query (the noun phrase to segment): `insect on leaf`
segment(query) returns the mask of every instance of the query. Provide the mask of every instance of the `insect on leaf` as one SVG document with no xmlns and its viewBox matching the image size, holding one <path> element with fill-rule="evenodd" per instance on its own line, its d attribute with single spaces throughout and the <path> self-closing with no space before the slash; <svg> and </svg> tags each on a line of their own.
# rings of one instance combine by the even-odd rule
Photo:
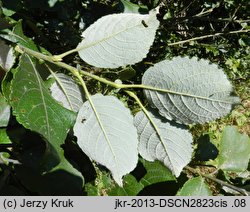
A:
<svg viewBox="0 0 250 212">
<path fill-rule="evenodd" d="M 82 35 L 83 39 L 77 47 L 80 57 L 86 62 L 94 66 L 104 68 L 115 68 L 139 62 L 144 58 L 145 58 L 154 40 L 156 31 L 159 25 L 159 22 L 156 17 L 157 11 L 153 10 L 150 14 L 146 15 L 131 13 L 114 14 L 105 16 L 97 20 L 97 21 L 84 31 Z"/>
</svg>

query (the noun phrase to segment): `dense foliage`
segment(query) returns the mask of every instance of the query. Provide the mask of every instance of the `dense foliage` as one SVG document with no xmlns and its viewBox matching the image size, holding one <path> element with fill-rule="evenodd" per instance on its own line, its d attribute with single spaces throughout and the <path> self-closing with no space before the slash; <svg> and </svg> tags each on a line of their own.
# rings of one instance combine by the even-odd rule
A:
<svg viewBox="0 0 250 212">
<path fill-rule="evenodd" d="M 0 73 L 1 86 L 0 101 L 0 193 L 7 195 L 216 195 L 245 194 L 249 191 L 250 123 L 250 74 L 249 4 L 246 0 L 208 1 L 170 1 L 106 0 L 101 1 L 57 0 L 17 1 L 1 0 L 0 5 Z M 123 178 L 123 188 L 120 180 L 121 174 L 113 172 L 110 163 L 100 165 L 97 160 L 102 160 L 103 155 L 97 156 L 91 154 L 92 149 L 85 148 L 83 143 L 78 140 L 87 141 L 92 134 L 83 133 L 74 123 L 76 119 L 80 125 L 88 121 L 93 127 L 96 122 L 90 119 L 97 113 L 102 113 L 103 103 L 114 105 L 113 115 L 119 118 L 122 110 L 124 123 L 130 126 L 132 118 L 126 119 L 129 110 L 124 110 L 124 105 L 131 110 L 135 118 L 134 124 L 142 141 L 148 136 L 140 132 L 140 127 L 150 132 L 154 130 L 150 124 L 151 120 L 142 121 L 147 119 L 143 108 L 153 104 L 163 115 L 171 116 L 176 111 L 159 108 L 154 97 L 161 94 L 150 90 L 135 89 L 132 94 L 130 88 L 124 91 L 111 82 L 135 85 L 142 83 L 152 87 L 149 69 L 163 75 L 156 67 L 177 66 L 176 71 L 183 60 L 176 56 L 185 56 L 184 60 L 190 62 L 188 58 L 195 57 L 206 60 L 191 59 L 190 64 L 202 63 L 208 72 L 214 68 L 209 68 L 207 61 L 218 64 L 225 72 L 229 80 L 233 84 L 235 92 L 232 96 L 237 95 L 242 100 L 231 113 L 224 118 L 198 121 L 185 115 L 171 118 L 187 126 L 174 125 L 188 140 L 191 136 L 187 131 L 191 132 L 193 139 L 192 143 L 193 150 L 192 159 L 187 157 L 188 166 L 184 163 L 184 169 L 173 163 L 167 166 L 157 160 L 152 162 L 144 160 L 153 156 L 145 153 L 143 145 L 139 146 L 140 158 L 135 169 Z M 152 28 L 158 28 L 154 41 L 145 59 L 129 63 L 125 66 L 113 68 L 113 62 L 105 67 L 97 65 L 103 62 L 93 63 L 87 52 L 72 53 L 62 58 L 64 63 L 90 74 L 91 76 L 82 74 L 79 79 L 76 71 L 68 72 L 65 65 L 57 65 L 57 60 L 45 62 L 51 55 L 58 55 L 82 45 L 87 39 L 82 38 L 82 32 L 88 34 L 85 30 L 100 18 L 113 13 L 137 13 L 146 14 L 159 5 L 161 6 L 156 20 L 152 23 Z M 62 100 L 59 87 L 54 82 L 58 78 L 67 92 L 73 87 L 73 96 L 82 96 L 72 102 L 76 105 L 67 105 L 66 109 L 56 102 Z M 165 121 L 159 122 L 154 112 L 149 111 L 150 117 L 160 129 L 169 130 L 172 126 Z M 30 120 L 25 111 L 31 111 L 44 100 L 51 110 L 38 109 L 39 113 L 33 114 Z M 97 111 L 89 112 L 92 104 L 87 96 L 81 95 L 85 84 Z M 228 83 L 220 69 L 216 69 L 218 84 Z M 109 128 L 108 124 L 119 125 L 112 117 L 100 116 L 100 119 L 110 118 L 109 123 L 104 121 L 103 128 Z M 43 121 L 54 124 L 47 127 L 56 131 L 45 134 L 43 127 Z M 136 138 L 136 132 L 132 126 L 126 138 Z M 151 26 L 146 22 L 140 27 L 147 32 Z M 38 55 L 38 60 L 33 57 L 35 52 L 28 52 L 29 49 L 42 54 Z M 41 113 L 45 113 L 49 120 L 40 120 Z M 181 81 L 183 76 L 174 76 L 171 80 Z M 105 79 L 112 83 L 101 83 L 99 79 Z M 34 90 L 39 90 L 41 94 L 38 99 Z M 91 132 L 86 124 L 83 132 Z M 220 114 L 216 118 L 227 114 L 229 109 L 225 109 L 224 114 Z M 199 83 L 206 85 L 206 80 L 202 81 L 202 76 Z M 161 62 L 171 58 L 172 62 Z M 98 76 L 97 81 L 91 75 Z M 26 97 L 27 90 L 32 90 Z M 159 74 L 158 83 L 162 80 Z M 128 139 L 124 139 L 122 143 L 126 143 Z M 189 89 L 183 83 L 184 89 Z M 113 95 L 108 99 L 103 97 Z M 150 38 L 144 43 L 151 42 Z M 206 77 L 208 82 L 212 78 Z M 224 89 L 231 90 L 230 86 Z M 79 109 L 82 104 L 84 109 Z M 215 108 L 220 110 L 220 105 Z M 162 89 L 170 89 L 163 86 Z M 106 148 L 100 145 L 100 149 Z M 136 101 L 138 95 L 140 100 Z M 120 23 L 126 19 L 121 19 Z"/>
</svg>

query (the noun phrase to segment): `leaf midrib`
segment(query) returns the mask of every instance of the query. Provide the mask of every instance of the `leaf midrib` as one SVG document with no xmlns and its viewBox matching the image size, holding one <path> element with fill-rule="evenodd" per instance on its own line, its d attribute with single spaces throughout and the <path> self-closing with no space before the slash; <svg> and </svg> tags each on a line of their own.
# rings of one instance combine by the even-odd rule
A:
<svg viewBox="0 0 250 212">
<path fill-rule="evenodd" d="M 61 81 L 62 80 L 58 77 L 56 75 L 52 70 L 51 73 L 54 77 L 57 83 L 58 83 L 62 90 L 67 100 L 72 111 L 74 111 L 73 104 L 72 104 L 69 96 L 66 89 Z M 48 66 L 49 70 L 50 70 L 50 69 Z"/>
<path fill-rule="evenodd" d="M 116 156 L 112 147 L 111 143 L 104 127 L 101 120 L 97 110 L 96 109 L 94 103 L 91 98 L 90 96 L 88 100 L 89 102 L 91 107 L 94 113 L 98 123 L 104 136 L 107 143 L 114 159 L 116 166 L 117 167 L 119 167 L 117 163 Z"/>
<path fill-rule="evenodd" d="M 29 56 L 27 54 L 28 60 L 29 58 L 30 64 L 31 64 L 33 69 L 38 82 L 39 90 L 41 95 L 42 103 L 42 104 L 44 108 L 46 123 L 47 128 L 47 132 L 48 140 L 52 139 L 51 138 L 50 130 L 50 126 L 48 112 L 45 99 L 43 91 L 43 88 L 38 74 L 36 70 L 36 68 L 33 63 L 33 62 Z"/>
<path fill-rule="evenodd" d="M 155 129 L 158 139 L 159 137 L 160 142 L 164 148 L 164 150 L 168 159 L 169 159 L 169 161 L 173 169 L 174 174 L 175 172 L 171 158 L 170 158 L 168 153 L 168 149 L 164 142 L 162 138 L 161 133 L 159 129 L 152 119 L 147 111 L 142 112 L 145 114 L 152 127 Z"/>
<path fill-rule="evenodd" d="M 76 48 L 76 51 L 80 51 L 91 47 L 110 39 L 122 33 L 138 26 L 141 25 L 141 22 L 133 26 L 126 28 L 115 33 L 103 38 L 104 39 L 98 40 L 87 45 L 84 45 Z M 154 16 L 149 14 L 146 16 L 150 16 L 148 18 L 148 22 L 150 22 L 153 18 Z"/>
</svg>

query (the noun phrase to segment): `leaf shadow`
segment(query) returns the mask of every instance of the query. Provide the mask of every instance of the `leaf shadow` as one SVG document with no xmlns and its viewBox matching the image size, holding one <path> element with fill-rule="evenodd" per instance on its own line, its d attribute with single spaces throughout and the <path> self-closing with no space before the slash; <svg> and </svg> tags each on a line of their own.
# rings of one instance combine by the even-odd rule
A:
<svg viewBox="0 0 250 212">
<path fill-rule="evenodd" d="M 212 160 L 216 158 L 218 154 L 218 150 L 214 144 L 212 142 L 211 144 L 210 136 L 207 134 L 206 134 L 202 136 L 197 140 L 198 145 L 194 156 L 194 159 L 198 161 L 207 161 L 211 159 Z"/>
</svg>

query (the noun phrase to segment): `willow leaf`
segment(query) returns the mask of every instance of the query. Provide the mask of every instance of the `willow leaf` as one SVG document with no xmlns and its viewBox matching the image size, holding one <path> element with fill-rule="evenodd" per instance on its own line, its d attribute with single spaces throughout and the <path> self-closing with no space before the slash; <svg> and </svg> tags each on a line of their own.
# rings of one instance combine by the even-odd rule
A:
<svg viewBox="0 0 250 212">
<path fill-rule="evenodd" d="M 0 68 L 4 69 L 5 71 L 9 71 L 12 66 L 14 65 L 15 59 L 13 48 L 12 48 L 7 45 L 1 40 L 0 41 L 0 50 L 1 48 L 0 55 Z"/>
<path fill-rule="evenodd" d="M 59 74 L 53 74 L 51 77 L 55 78 L 55 82 L 52 84 L 50 88 L 52 96 L 66 108 L 73 111 L 78 112 L 79 109 L 82 105 L 85 100 L 85 97 L 84 97 L 82 88 L 70 77 L 62 73 L 57 73 Z"/>
<path fill-rule="evenodd" d="M 151 106 L 158 109 L 161 115 L 170 120 L 175 120 L 178 122 L 186 124 L 203 123 L 211 121 L 224 116 L 230 112 L 233 106 L 239 102 L 239 98 L 232 95 L 233 90 L 232 86 L 226 76 L 221 69 L 219 69 L 217 65 L 211 64 L 206 60 L 198 60 L 197 58 L 177 57 L 171 60 L 165 60 L 158 63 L 146 71 L 142 79 L 143 84 L 159 90 L 145 90 L 145 94 Z"/>
<path fill-rule="evenodd" d="M 10 118 L 10 114 L 11 112 L 10 107 L 1 93 L 0 94 L 0 127 L 4 127 L 8 126 L 8 123 Z"/>
<path fill-rule="evenodd" d="M 176 126 L 171 125 L 170 123 L 162 118 L 157 116 L 150 112 L 148 112 L 150 116 L 150 120 L 143 112 L 140 112 L 135 115 L 134 123 L 137 129 L 139 137 L 139 152 L 141 156 L 145 159 L 149 161 L 153 161 L 158 160 L 164 163 L 173 174 L 177 177 L 179 176 L 184 166 L 185 166 L 190 162 L 192 154 L 192 137 L 190 133 L 185 129 L 181 126 L 176 125 Z"/>
<path fill-rule="evenodd" d="M 145 15 L 130 13 L 115 14 L 107 15 L 99 19 L 84 31 L 82 35 L 83 39 L 77 47 L 78 53 L 83 60 L 93 66 L 104 68 L 115 68 L 139 62 L 144 58 L 145 58 L 154 40 L 156 31 L 159 25 L 159 22 L 156 17 L 157 11 L 152 11 L 149 15 Z"/>
<path fill-rule="evenodd" d="M 202 177 L 198 177 L 188 180 L 177 194 L 177 196 L 212 196 L 212 192 L 209 187 L 206 183 Z"/>
<path fill-rule="evenodd" d="M 137 147 L 138 143 L 136 129 L 133 124 L 133 118 L 128 108 L 126 108 L 115 96 L 104 96 L 100 94 L 97 94 L 91 97 L 91 99 L 94 105 L 94 110 L 89 101 L 85 102 L 79 111 L 74 129 L 75 136 L 77 137 L 79 146 L 90 158 L 107 167 L 111 172 L 115 181 L 121 186 L 122 184 L 122 176 L 132 171 L 136 166 L 138 158 L 138 154 Z"/>
<path fill-rule="evenodd" d="M 250 156 L 250 141 L 249 137 L 245 134 L 240 134 L 235 126 L 226 126 L 222 134 L 222 136 L 219 148 L 218 164 L 218 168 L 219 168 L 225 171 L 236 171 L 234 172 L 246 171 L 248 167 Z"/>
<path fill-rule="evenodd" d="M 61 144 L 63 144 L 69 130 L 72 127 L 76 117 L 75 113 L 64 108 L 53 99 L 36 69 L 36 61 L 29 56 L 25 54 L 21 56 L 19 65 L 14 75 L 14 77 L 11 83 L 11 87 L 10 102 L 13 109 L 13 113 L 16 117 L 17 121 L 26 128 L 41 134 L 46 140 L 48 142 L 45 169 L 48 171 L 53 169 L 64 169 L 79 176 L 81 175 L 67 161 L 64 157 L 62 147 L 61 149 Z"/>
</svg>

